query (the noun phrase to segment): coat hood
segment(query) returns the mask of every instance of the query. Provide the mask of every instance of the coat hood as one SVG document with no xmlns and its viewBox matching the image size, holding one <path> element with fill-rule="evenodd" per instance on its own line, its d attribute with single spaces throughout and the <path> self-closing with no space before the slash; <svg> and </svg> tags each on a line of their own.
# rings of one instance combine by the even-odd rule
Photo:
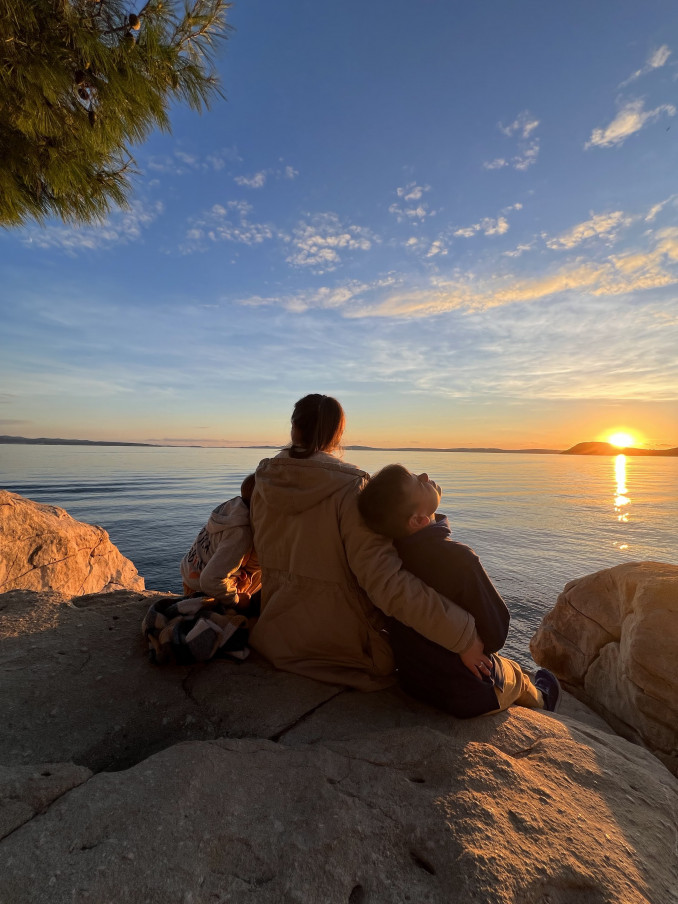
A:
<svg viewBox="0 0 678 904">
<path fill-rule="evenodd" d="M 221 532 L 228 528 L 244 526 L 250 527 L 250 517 L 249 508 L 240 496 L 231 499 L 221 504 L 215 508 L 211 514 L 207 524 L 207 531 L 210 533 L 216 533 Z"/>
<path fill-rule="evenodd" d="M 320 503 L 330 496 L 366 479 L 369 475 L 352 464 L 344 463 L 327 453 L 318 453 L 307 459 L 292 458 L 284 451 L 272 459 L 264 459 L 257 468 L 255 493 L 259 493 L 267 505 L 287 514 L 297 514 L 305 511 Z"/>
</svg>

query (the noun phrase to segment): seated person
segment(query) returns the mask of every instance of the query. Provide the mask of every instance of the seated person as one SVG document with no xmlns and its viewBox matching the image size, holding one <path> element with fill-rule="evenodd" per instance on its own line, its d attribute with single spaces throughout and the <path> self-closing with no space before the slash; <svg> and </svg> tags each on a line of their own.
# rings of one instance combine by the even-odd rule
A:
<svg viewBox="0 0 678 904">
<path fill-rule="evenodd" d="M 537 671 L 534 684 L 517 663 L 496 654 L 506 640 L 510 618 L 507 608 L 473 551 L 468 547 L 452 540 L 447 516 L 436 514 L 442 491 L 426 474 L 414 475 L 401 465 L 395 464 L 384 468 L 369 480 L 359 495 L 358 508 L 365 522 L 373 530 L 392 539 L 406 569 L 473 615 L 484 650 L 475 663 L 465 665 L 458 654 L 446 649 L 393 618 L 388 618 L 388 630 L 400 683 L 405 691 L 458 717 L 465 718 L 503 710 L 512 704 L 555 711 L 560 700 L 560 687 L 556 676 L 544 668 Z"/>
<path fill-rule="evenodd" d="M 250 474 L 241 484 L 241 495 L 224 502 L 214 509 L 207 523 L 200 531 L 189 551 L 184 557 L 180 565 L 185 596 L 201 594 L 241 608 L 248 607 L 251 597 L 261 588 L 261 571 L 253 544 L 253 536 L 250 520 L 249 505 L 255 484 L 255 474 Z"/>
</svg>

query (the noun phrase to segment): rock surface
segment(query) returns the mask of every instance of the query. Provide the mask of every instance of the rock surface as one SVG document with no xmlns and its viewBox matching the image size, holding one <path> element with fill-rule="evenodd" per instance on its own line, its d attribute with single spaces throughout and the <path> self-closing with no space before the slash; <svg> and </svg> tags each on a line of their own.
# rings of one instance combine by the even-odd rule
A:
<svg viewBox="0 0 678 904">
<path fill-rule="evenodd" d="M 126 591 L 69 599 L 54 593 L 46 595 L 28 591 L 14 591 L 0 596 L 0 764 L 71 761 L 96 770 L 125 768 L 179 740 L 231 736 L 275 737 L 342 689 L 274 670 L 255 656 L 241 664 L 219 660 L 189 667 L 150 665 L 140 630 L 141 621 L 152 601 L 163 595 L 151 592 L 133 593 Z"/>
<path fill-rule="evenodd" d="M 544 618 L 531 643 L 531 653 L 537 663 L 553 670 L 578 697 L 601 713 L 623 737 L 646 744 L 674 773 L 678 775 L 678 565 L 644 562 L 624 564 L 598 572 L 567 584 L 556 605 Z"/>
<path fill-rule="evenodd" d="M 675 865 L 678 782 L 650 753 L 611 733 L 608 725 L 567 694 L 559 717 L 518 708 L 498 715 L 463 722 L 419 704 L 395 690 L 363 694 L 275 671 L 255 655 L 241 664 L 218 661 L 186 668 L 153 666 L 147 661 L 139 629 L 142 616 L 157 594 L 122 592 L 70 599 L 63 595 L 16 591 L 0 596 L 0 764 L 0 823 L 7 835 L 0 843 L 0 901 L 16 904 L 203 904 L 223 902 L 355 904 L 481 902 L 485 904 L 677 904 Z"/>
<path fill-rule="evenodd" d="M 641 904 L 671 904 L 677 900 L 674 881 L 676 781 L 650 754 L 619 739 L 580 733 L 575 727 L 544 715 L 519 712 L 447 727 L 447 732 L 421 726 L 310 746 L 292 747 L 263 740 L 225 739 L 176 745 L 123 772 L 99 774 L 57 800 L 46 813 L 18 828 L 0 844 L 0 900 L 21 904 L 228 902 L 339 904 L 402 902 L 496 902 L 500 904 Z"/>
<path fill-rule="evenodd" d="M 29 589 L 41 591 L 56 590 L 69 596 L 110 591 L 121 588 L 144 590 L 144 581 L 131 561 L 122 555 L 103 528 L 76 521 L 65 510 L 55 506 L 39 504 L 13 493 L 0 489 L 0 593 L 15 589 Z"/>
</svg>

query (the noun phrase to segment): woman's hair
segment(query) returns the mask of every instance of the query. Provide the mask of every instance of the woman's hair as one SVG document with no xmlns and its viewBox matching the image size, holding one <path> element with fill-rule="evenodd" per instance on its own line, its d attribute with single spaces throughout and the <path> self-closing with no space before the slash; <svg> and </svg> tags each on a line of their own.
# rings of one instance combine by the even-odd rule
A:
<svg viewBox="0 0 678 904">
<path fill-rule="evenodd" d="M 293 411 L 291 421 L 294 428 L 297 442 L 292 444 L 289 449 L 290 457 L 307 458 L 320 451 L 330 452 L 339 447 L 345 425 L 345 415 L 342 407 L 336 399 L 322 394 L 310 394 L 297 401 Z"/>
<path fill-rule="evenodd" d="M 243 500 L 248 506 L 254 490 L 256 477 L 255 474 L 250 474 L 242 481 L 240 495 Z"/>
</svg>

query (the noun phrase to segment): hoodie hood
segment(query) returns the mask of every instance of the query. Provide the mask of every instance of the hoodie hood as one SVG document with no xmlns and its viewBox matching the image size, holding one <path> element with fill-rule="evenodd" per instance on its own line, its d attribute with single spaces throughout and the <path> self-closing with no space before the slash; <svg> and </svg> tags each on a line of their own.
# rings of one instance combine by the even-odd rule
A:
<svg viewBox="0 0 678 904">
<path fill-rule="evenodd" d="M 398 539 L 395 543 L 397 549 L 416 554 L 419 547 L 427 548 L 431 542 L 441 541 L 445 540 L 451 536 L 451 530 L 447 516 L 441 513 L 435 513 L 435 518 L 434 522 L 411 534 L 403 538 Z"/>
<path fill-rule="evenodd" d="M 211 514 L 206 527 L 209 533 L 217 533 L 223 531 L 227 528 L 245 526 L 250 527 L 250 517 L 249 508 L 240 496 L 231 499 L 221 504 L 215 508 Z"/>
<path fill-rule="evenodd" d="M 260 494 L 267 505 L 287 514 L 296 514 L 306 511 L 322 502 L 328 497 L 366 479 L 369 475 L 352 464 L 344 463 L 327 453 L 318 453 L 307 459 L 291 458 L 286 450 L 272 459 L 264 459 L 257 468 L 255 493 Z"/>
</svg>

